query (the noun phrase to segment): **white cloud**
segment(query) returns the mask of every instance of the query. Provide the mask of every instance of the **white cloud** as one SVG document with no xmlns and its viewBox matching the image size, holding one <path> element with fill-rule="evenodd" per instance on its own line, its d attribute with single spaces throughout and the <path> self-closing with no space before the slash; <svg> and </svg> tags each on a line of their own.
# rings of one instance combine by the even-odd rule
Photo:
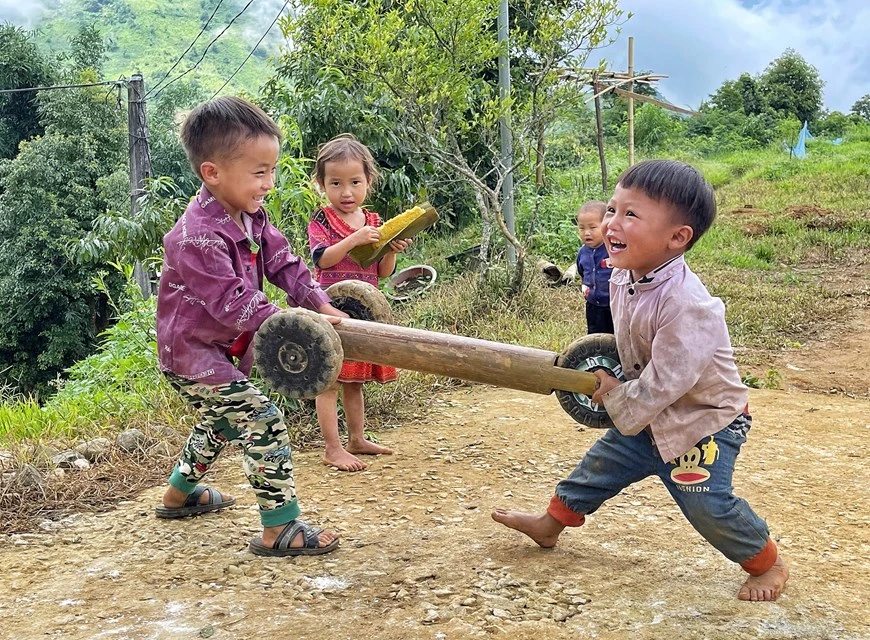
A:
<svg viewBox="0 0 870 640">
<path fill-rule="evenodd" d="M 793 48 L 810 64 L 816 67 L 825 83 L 824 100 L 826 108 L 847 112 L 856 100 L 870 91 L 870 4 L 864 0 L 745 0 L 622 0 L 619 7 L 634 14 L 624 25 L 616 43 L 593 54 L 588 62 L 594 63 L 604 56 L 615 70 L 626 70 L 628 37 L 634 36 L 634 67 L 670 76 L 660 82 L 659 90 L 675 104 L 696 107 L 726 80 L 735 79 L 742 73 L 758 74 L 788 48 Z"/>
<path fill-rule="evenodd" d="M 37 0 L 31 0 L 24 2 L 21 0 L 0 0 L 0 24 L 5 23 L 9 23 L 29 29 L 33 27 L 48 6 L 56 2 L 45 2 Z"/>
</svg>

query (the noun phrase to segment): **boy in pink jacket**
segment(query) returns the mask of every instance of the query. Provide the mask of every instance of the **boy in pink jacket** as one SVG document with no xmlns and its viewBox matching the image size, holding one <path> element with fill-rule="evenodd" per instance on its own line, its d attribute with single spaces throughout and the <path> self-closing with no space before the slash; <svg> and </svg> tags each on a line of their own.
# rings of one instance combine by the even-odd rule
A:
<svg viewBox="0 0 870 640">
<path fill-rule="evenodd" d="M 565 526 L 579 526 L 606 501 L 626 487 L 651 475 L 657 475 L 694 528 L 712 545 L 750 575 L 738 591 L 739 600 L 770 601 L 778 599 L 788 579 L 788 567 L 778 553 L 767 526 L 746 501 L 733 495 L 732 477 L 736 458 L 751 426 L 747 388 L 742 384 L 734 359 L 721 300 L 713 297 L 686 264 L 683 255 L 712 224 L 717 209 L 712 189 L 696 169 L 677 161 L 655 160 L 636 164 L 621 175 L 602 223 L 602 233 L 614 269 L 609 286 L 618 352 L 627 381 L 623 383 L 599 369 L 599 387 L 591 399 L 605 406 L 616 428 L 609 429 L 588 451 L 572 474 L 558 484 L 546 512 L 540 514 L 495 510 L 493 519 L 528 536 L 542 547 L 553 547 Z"/>
</svg>

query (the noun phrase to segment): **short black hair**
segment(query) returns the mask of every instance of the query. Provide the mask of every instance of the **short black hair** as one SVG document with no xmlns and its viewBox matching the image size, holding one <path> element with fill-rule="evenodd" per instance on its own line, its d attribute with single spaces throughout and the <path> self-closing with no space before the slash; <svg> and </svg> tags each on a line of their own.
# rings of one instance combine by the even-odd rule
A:
<svg viewBox="0 0 870 640">
<path fill-rule="evenodd" d="M 602 220 L 606 214 L 607 206 L 605 202 L 597 200 L 590 200 L 581 205 L 575 215 L 575 219 L 579 218 L 580 214 L 590 211 L 594 212 L 598 215 L 600 220 Z"/>
<path fill-rule="evenodd" d="M 233 96 L 223 96 L 198 105 L 188 114 L 181 127 L 180 137 L 192 169 L 201 178 L 200 165 L 204 162 L 230 158 L 242 141 L 264 135 L 273 136 L 281 142 L 282 136 L 280 129 L 275 123 L 261 108 L 246 100 Z"/>
<path fill-rule="evenodd" d="M 636 164 L 623 172 L 617 182 L 618 186 L 628 189 L 637 189 L 653 200 L 670 204 L 682 218 L 682 222 L 692 228 L 693 236 L 685 249 L 689 250 L 711 226 L 716 216 L 716 202 L 712 186 L 697 169 L 683 162 L 672 160 L 647 160 Z"/>
</svg>

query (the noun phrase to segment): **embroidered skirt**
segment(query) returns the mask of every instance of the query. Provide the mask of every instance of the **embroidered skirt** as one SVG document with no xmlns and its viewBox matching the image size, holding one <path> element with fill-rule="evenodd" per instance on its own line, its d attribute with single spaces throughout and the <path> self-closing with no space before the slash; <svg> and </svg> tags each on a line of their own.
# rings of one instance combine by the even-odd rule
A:
<svg viewBox="0 0 870 640">
<path fill-rule="evenodd" d="M 385 383 L 397 380 L 397 370 L 393 367 L 363 362 L 349 361 L 343 361 L 341 370 L 337 381 L 343 383 L 359 383 L 372 382 Z"/>
</svg>

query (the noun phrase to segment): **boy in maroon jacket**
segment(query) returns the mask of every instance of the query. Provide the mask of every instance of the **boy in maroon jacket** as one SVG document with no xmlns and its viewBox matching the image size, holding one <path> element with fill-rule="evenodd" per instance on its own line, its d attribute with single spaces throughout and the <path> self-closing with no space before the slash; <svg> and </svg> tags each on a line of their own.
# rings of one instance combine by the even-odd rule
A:
<svg viewBox="0 0 870 640">
<path fill-rule="evenodd" d="M 204 184 L 164 241 L 165 256 L 158 297 L 157 336 L 160 367 L 174 388 L 199 411 L 201 421 L 194 426 L 171 476 L 161 505 L 155 509 L 159 518 L 175 518 L 221 509 L 234 504 L 235 499 L 198 483 L 227 444 L 239 444 L 244 450 L 243 467 L 258 501 L 264 533 L 249 544 L 253 554 L 274 556 L 313 555 L 329 552 L 338 545 L 339 535 L 299 521 L 289 437 L 281 412 L 247 377 L 252 365 L 251 338 L 264 320 L 280 310 L 263 293 L 263 277 L 286 292 L 289 305 L 305 307 L 336 318 L 347 316 L 334 308 L 279 230 L 271 225 L 261 204 L 273 185 L 281 138 L 280 130 L 262 109 L 237 97 L 221 97 L 196 107 L 182 125 L 181 138 L 192 167 Z"/>
</svg>

